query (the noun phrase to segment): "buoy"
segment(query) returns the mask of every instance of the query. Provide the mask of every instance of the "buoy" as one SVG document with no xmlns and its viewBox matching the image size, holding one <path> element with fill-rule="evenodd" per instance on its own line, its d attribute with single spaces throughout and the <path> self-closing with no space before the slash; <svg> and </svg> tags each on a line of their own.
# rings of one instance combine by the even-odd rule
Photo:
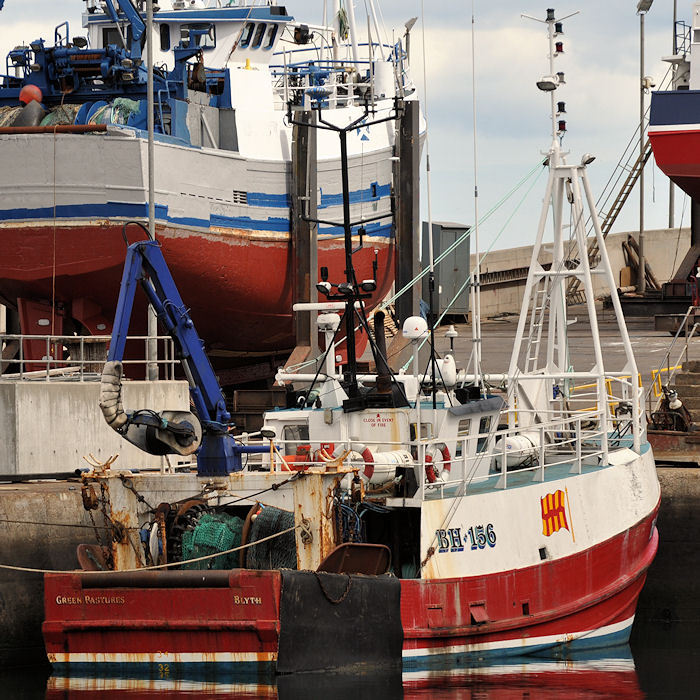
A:
<svg viewBox="0 0 700 700">
<path fill-rule="evenodd" d="M 33 101 L 41 103 L 43 96 L 41 89 L 37 86 L 32 84 L 29 84 L 22 87 L 20 91 L 19 98 L 20 102 L 26 105 Z"/>
</svg>

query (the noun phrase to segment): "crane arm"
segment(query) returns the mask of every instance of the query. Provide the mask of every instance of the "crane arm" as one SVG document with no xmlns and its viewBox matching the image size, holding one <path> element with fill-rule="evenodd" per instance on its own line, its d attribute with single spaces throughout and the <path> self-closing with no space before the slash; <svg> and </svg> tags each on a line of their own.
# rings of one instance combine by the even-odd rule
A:
<svg viewBox="0 0 700 700">
<path fill-rule="evenodd" d="M 232 427 L 222 391 L 187 309 L 182 300 L 157 241 L 138 241 L 128 247 L 107 362 L 103 370 L 100 394 L 100 407 L 108 424 L 130 442 L 152 454 L 191 454 L 199 449 L 197 458 L 198 472 L 201 476 L 219 476 L 243 469 L 241 455 L 245 453 L 261 453 L 270 451 L 267 446 L 238 444 L 229 432 Z M 123 371 L 122 363 L 136 290 L 139 286 L 143 289 L 163 328 L 172 338 L 190 388 L 190 394 L 196 413 L 177 411 L 156 412 L 148 409 L 129 411 L 122 407 L 121 390 Z"/>
</svg>

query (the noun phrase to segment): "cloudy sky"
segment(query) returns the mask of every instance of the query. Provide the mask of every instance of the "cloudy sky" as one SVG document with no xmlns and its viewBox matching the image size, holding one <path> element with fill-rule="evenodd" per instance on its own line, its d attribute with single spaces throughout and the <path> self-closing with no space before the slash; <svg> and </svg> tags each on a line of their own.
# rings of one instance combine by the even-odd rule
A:
<svg viewBox="0 0 700 700">
<path fill-rule="evenodd" d="M 549 97 L 535 88 L 535 81 L 548 71 L 545 25 L 521 18 L 521 12 L 544 19 L 547 4 L 524 0 L 474 0 L 475 32 L 479 210 L 483 214 L 542 159 L 541 152 L 549 146 Z M 639 23 L 635 0 L 591 0 L 566 3 L 553 3 L 558 18 L 579 10 L 581 14 L 564 21 L 564 55 L 558 58 L 555 69 L 565 71 L 567 85 L 558 89 L 556 99 L 566 101 L 568 131 L 562 145 L 571 152 L 570 162 L 578 162 L 585 151 L 598 156 L 588 171 L 595 196 L 601 192 L 639 124 Z M 427 110 L 429 120 L 433 219 L 471 223 L 473 219 L 473 200 L 471 0 L 426 0 L 423 20 L 427 49 L 425 53 L 428 91 Z M 0 16 L 0 53 L 3 57 L 13 45 L 39 37 L 51 38 L 55 25 L 68 18 L 75 34 L 84 4 L 82 0 L 7 0 Z M 505 231 L 501 232 L 515 205 L 505 206 L 481 228 L 482 248 L 523 245 L 533 240 L 545 181 L 542 176 Z M 668 66 L 659 59 L 672 53 L 673 0 L 656 0 L 646 18 L 646 73 L 660 82 Z M 668 224 L 668 180 L 657 168 L 647 166 L 645 228 L 662 228 Z M 414 16 L 421 17 L 421 0 L 379 0 L 388 32 Z M 288 11 L 302 21 L 321 22 L 323 0 L 287 0 Z M 639 196 L 635 188 L 613 231 L 626 231 L 638 228 Z M 422 20 L 412 30 L 413 74 L 423 95 Z M 676 191 L 675 224 L 689 224 L 689 206 L 683 193 Z M 692 0 L 678 0 L 678 18 L 690 23 Z M 358 24 L 364 28 L 364 0 L 355 0 Z M 425 196 L 421 208 L 426 216 Z"/>
</svg>

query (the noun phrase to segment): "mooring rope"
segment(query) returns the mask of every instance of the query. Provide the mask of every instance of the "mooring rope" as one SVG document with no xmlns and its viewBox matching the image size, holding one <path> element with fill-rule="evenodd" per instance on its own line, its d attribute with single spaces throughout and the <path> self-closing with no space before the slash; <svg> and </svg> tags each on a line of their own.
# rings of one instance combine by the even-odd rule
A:
<svg viewBox="0 0 700 700">
<path fill-rule="evenodd" d="M 230 554 L 245 549 L 286 534 L 304 526 L 299 524 L 255 541 L 216 553 L 205 555 L 195 558 L 182 561 L 172 562 L 163 564 L 130 569 L 98 571 L 88 571 L 76 569 L 66 570 L 46 569 L 16 566 L 4 564 L 0 564 L 0 569 L 5 570 L 45 574 L 49 573 L 91 575 L 92 574 L 109 574 L 134 573 L 151 570 L 156 570 L 198 562 Z"/>
</svg>

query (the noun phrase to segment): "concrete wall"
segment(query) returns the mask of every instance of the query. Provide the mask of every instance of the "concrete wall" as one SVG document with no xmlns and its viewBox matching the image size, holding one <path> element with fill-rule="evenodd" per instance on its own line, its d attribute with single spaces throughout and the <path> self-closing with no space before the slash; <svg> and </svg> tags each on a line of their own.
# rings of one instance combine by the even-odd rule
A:
<svg viewBox="0 0 700 700">
<path fill-rule="evenodd" d="M 163 458 L 146 454 L 124 440 L 105 423 L 98 405 L 99 382 L 26 381 L 22 382 L 2 381 L 0 385 L 0 474 L 62 472 L 87 466 L 82 456 L 92 455 L 103 462 L 112 455 L 120 454 L 116 465 L 123 468 L 136 467 L 160 467 Z M 123 401 L 125 408 L 133 409 L 148 408 L 158 411 L 165 409 L 188 410 L 189 404 L 188 384 L 183 381 L 162 381 L 150 383 L 142 381 L 124 382 Z"/>
<path fill-rule="evenodd" d="M 645 256 L 660 283 L 668 281 L 690 246 L 690 228 L 645 231 Z M 525 278 L 520 281 L 495 285 L 481 285 L 481 310 L 484 318 L 502 313 L 519 313 L 525 285 Z M 481 266 L 481 273 L 503 272 L 528 267 L 531 260 L 533 245 L 493 251 L 486 254 Z M 606 247 L 617 286 L 620 284 L 620 272 L 624 265 L 624 259 L 621 245 L 628 237 L 629 233 L 618 233 L 607 236 Z M 607 290 L 602 278 L 594 275 L 594 288 L 598 296 L 604 294 Z M 540 262 L 544 263 L 551 262 L 551 254 L 543 253 Z M 475 259 L 472 255 L 471 263 L 473 271 L 475 265 Z"/>
</svg>

